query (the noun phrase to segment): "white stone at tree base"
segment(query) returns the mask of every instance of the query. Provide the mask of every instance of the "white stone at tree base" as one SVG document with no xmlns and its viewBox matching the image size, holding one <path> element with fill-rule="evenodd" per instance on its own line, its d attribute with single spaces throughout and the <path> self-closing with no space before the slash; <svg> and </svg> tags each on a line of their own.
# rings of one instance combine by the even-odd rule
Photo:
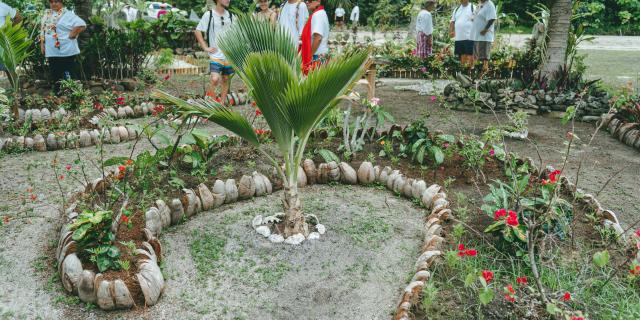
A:
<svg viewBox="0 0 640 320">
<path fill-rule="evenodd" d="M 267 238 L 273 243 L 281 243 L 285 241 L 284 237 L 282 235 L 276 234 L 272 234 Z"/>
<path fill-rule="evenodd" d="M 260 226 L 255 229 L 257 233 L 265 237 L 269 237 L 271 235 L 271 231 L 270 231 L 269 227 L 265 226 Z"/>
<path fill-rule="evenodd" d="M 252 221 L 252 226 L 253 228 L 257 228 L 259 226 L 263 223 L 263 219 L 262 215 L 257 215 Z"/>
<path fill-rule="evenodd" d="M 299 233 L 297 233 L 285 239 L 284 243 L 295 245 L 301 244 L 305 239 L 304 235 Z"/>
<path fill-rule="evenodd" d="M 307 238 L 309 240 L 315 240 L 320 239 L 320 233 L 316 232 L 311 232 Z"/>
<path fill-rule="evenodd" d="M 326 227 L 322 224 L 317 224 L 316 227 L 317 232 L 321 235 L 325 234 L 326 230 Z"/>
</svg>

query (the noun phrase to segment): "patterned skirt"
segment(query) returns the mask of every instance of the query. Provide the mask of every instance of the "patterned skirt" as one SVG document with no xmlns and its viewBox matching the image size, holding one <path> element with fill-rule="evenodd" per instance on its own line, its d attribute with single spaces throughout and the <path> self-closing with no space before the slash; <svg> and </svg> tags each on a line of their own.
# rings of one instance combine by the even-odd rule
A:
<svg viewBox="0 0 640 320">
<path fill-rule="evenodd" d="M 425 58 L 431 55 L 432 53 L 432 45 L 433 47 L 432 39 L 432 35 L 427 35 L 422 32 L 418 32 L 417 39 L 417 46 L 416 55 L 420 58 Z"/>
</svg>

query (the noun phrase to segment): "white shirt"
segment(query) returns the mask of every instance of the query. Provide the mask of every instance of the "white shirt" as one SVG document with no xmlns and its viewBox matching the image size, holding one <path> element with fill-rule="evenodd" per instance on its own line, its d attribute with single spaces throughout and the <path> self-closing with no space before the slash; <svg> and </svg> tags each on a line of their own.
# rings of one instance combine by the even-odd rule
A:
<svg viewBox="0 0 640 320">
<path fill-rule="evenodd" d="M 61 16 L 56 25 L 56 31 L 60 45 L 57 49 L 55 45 L 56 40 L 53 38 L 54 33 L 44 33 L 45 53 L 45 57 L 67 57 L 76 55 L 80 53 L 77 38 L 73 39 L 69 39 L 69 34 L 75 27 L 86 26 L 86 23 L 71 10 L 66 10 L 64 14 Z"/>
<path fill-rule="evenodd" d="M 360 12 L 358 5 L 354 6 L 351 12 L 350 19 L 352 22 L 356 22 L 359 21 L 359 10 Z"/>
<path fill-rule="evenodd" d="M 322 36 L 321 42 L 314 55 L 327 54 L 328 52 L 328 45 L 329 33 L 330 29 L 328 17 L 325 10 L 320 10 L 313 14 L 311 25 L 312 40 L 314 34 L 318 34 Z"/>
<path fill-rule="evenodd" d="M 416 23 L 416 32 L 422 32 L 426 35 L 429 35 L 433 33 L 433 29 L 432 18 L 431 13 L 424 9 L 419 12 Z"/>
<path fill-rule="evenodd" d="M 495 6 L 491 0 L 487 0 L 485 3 L 477 5 L 474 14 L 472 30 L 471 32 L 472 40 L 477 41 L 481 41 L 494 42 L 494 31 L 495 21 L 484 36 L 479 33 L 486 27 L 488 21 L 493 19 L 497 19 L 497 14 Z"/>
<path fill-rule="evenodd" d="M 13 19 L 16 15 L 16 10 L 3 2 L 0 2 L 0 22 L 3 26 L 7 18 Z"/>
<path fill-rule="evenodd" d="M 292 38 L 297 47 L 300 37 L 301 33 L 307 20 L 308 20 L 309 14 L 308 10 L 304 2 L 297 2 L 292 4 L 287 1 L 282 8 L 279 18 L 279 25 L 290 31 Z M 296 26 L 296 10 L 298 17 L 298 22 Z"/>
<path fill-rule="evenodd" d="M 460 5 L 454 9 L 450 22 L 454 22 L 455 37 L 454 40 L 457 41 L 471 40 L 471 33 L 473 22 L 472 20 L 473 16 L 473 12 L 472 7 L 475 6 L 470 3 L 465 6 Z"/>
<path fill-rule="evenodd" d="M 213 53 L 209 53 L 210 59 L 222 60 L 226 59 L 224 55 L 217 45 L 217 37 L 221 35 L 229 29 L 233 19 L 229 11 L 225 10 L 224 15 L 220 15 L 215 10 L 211 10 L 204 13 L 197 26 L 196 30 L 203 32 L 208 34 L 208 46 L 218 50 Z M 213 18 L 210 22 L 211 12 L 213 12 Z M 208 26 L 210 30 L 206 30 Z"/>
<path fill-rule="evenodd" d="M 343 17 L 345 14 L 346 13 L 344 9 L 340 7 L 338 7 L 337 9 L 336 7 L 335 13 L 336 17 Z"/>
<path fill-rule="evenodd" d="M 124 7 L 121 11 L 125 14 L 125 18 L 127 22 L 131 22 L 136 20 L 137 16 L 138 10 L 132 7 Z"/>
</svg>

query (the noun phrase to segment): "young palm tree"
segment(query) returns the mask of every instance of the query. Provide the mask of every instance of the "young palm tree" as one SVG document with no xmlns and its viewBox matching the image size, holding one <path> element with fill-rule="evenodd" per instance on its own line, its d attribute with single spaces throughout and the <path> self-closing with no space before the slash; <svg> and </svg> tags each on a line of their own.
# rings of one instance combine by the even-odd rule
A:
<svg viewBox="0 0 640 320">
<path fill-rule="evenodd" d="M 285 214 L 284 237 L 300 233 L 307 235 L 309 231 L 302 211 L 297 186 L 297 173 L 311 132 L 325 116 L 338 102 L 337 97 L 343 94 L 362 73 L 367 54 L 363 52 L 337 58 L 304 76 L 301 71 L 301 59 L 288 32 L 280 27 L 251 16 L 240 15 L 233 26 L 222 37 L 218 43 L 226 58 L 230 60 L 237 74 L 249 88 L 252 97 L 256 103 L 269 127 L 284 161 L 284 171 L 278 162 L 261 149 L 259 139 L 249 122 L 237 112 L 210 100 L 193 100 L 185 101 L 161 91 L 155 91 L 154 96 L 175 105 L 187 116 L 194 115 L 209 119 L 238 135 L 260 150 L 276 167 L 284 182 L 284 192 L 283 203 Z"/>
<path fill-rule="evenodd" d="M 570 25 L 572 14 L 573 5 L 571 0 L 555 0 L 552 6 L 549 20 L 548 33 L 547 56 L 541 71 L 548 79 L 553 79 L 555 75 L 562 67 L 566 65 L 567 56 L 568 40 L 571 26 Z"/>
<path fill-rule="evenodd" d="M 12 112 L 15 119 L 18 119 L 18 104 L 20 100 L 19 90 L 20 86 L 19 74 L 17 68 L 23 63 L 25 59 L 31 55 L 33 48 L 32 42 L 30 41 L 28 32 L 23 28 L 21 24 L 13 24 L 8 18 L 6 23 L 0 27 L 0 61 L 5 65 L 10 84 L 13 90 L 14 100 L 12 106 Z"/>
</svg>

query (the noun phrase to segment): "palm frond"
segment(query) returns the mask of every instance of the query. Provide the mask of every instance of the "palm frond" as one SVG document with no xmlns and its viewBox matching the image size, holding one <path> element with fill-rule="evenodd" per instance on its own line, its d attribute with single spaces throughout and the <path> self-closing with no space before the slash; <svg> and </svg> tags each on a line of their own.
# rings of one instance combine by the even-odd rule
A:
<svg viewBox="0 0 640 320">
<path fill-rule="evenodd" d="M 17 69 L 27 57 L 29 57 L 33 51 L 32 43 L 29 39 L 27 30 L 24 29 L 21 24 L 13 24 L 9 18 L 6 22 L 0 29 L 0 60 L 5 66 L 7 68 L 12 86 L 16 89 L 18 85 L 17 80 Z"/>
<path fill-rule="evenodd" d="M 300 73 L 301 59 L 298 53 L 296 45 L 289 32 L 279 25 L 274 26 L 269 21 L 247 14 L 241 14 L 236 17 L 231 28 L 224 33 L 217 42 L 219 47 L 241 77 L 243 76 L 247 58 L 252 53 L 272 52 L 281 55 L 290 67 L 298 74 Z"/>
<path fill-rule="evenodd" d="M 283 111 L 287 116 L 292 127 L 298 136 L 305 137 L 324 117 L 329 110 L 339 101 L 337 97 L 344 94 L 345 90 L 354 83 L 361 74 L 362 68 L 368 56 L 366 52 L 361 52 L 348 56 L 337 57 L 327 64 L 309 73 L 307 77 L 303 79 L 299 85 L 291 87 L 286 92 L 285 104 L 283 106 Z"/>
<path fill-rule="evenodd" d="M 216 102 L 202 99 L 185 101 L 166 92 L 157 89 L 152 92 L 152 98 L 158 99 L 174 105 L 179 109 L 184 116 L 198 116 L 209 120 L 227 129 L 257 147 L 260 145 L 259 139 L 251 125 L 241 114 L 226 107 Z"/>
</svg>

